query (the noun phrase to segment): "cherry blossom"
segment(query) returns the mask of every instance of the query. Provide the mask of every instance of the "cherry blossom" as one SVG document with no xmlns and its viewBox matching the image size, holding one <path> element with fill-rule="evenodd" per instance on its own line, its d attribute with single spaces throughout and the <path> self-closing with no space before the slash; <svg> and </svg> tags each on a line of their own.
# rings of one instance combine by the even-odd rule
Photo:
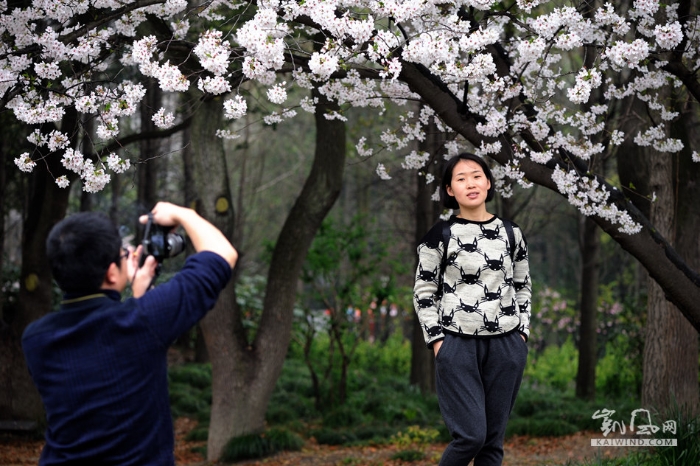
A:
<svg viewBox="0 0 700 466">
<path fill-rule="evenodd" d="M 267 97 L 270 102 L 277 104 L 282 104 L 286 101 L 287 97 L 287 92 L 285 88 L 286 82 L 276 84 L 267 91 Z"/>
<path fill-rule="evenodd" d="M 386 167 L 381 163 L 380 162 L 377 166 L 376 171 L 377 175 L 383 180 L 390 180 L 391 176 L 387 173 Z"/>
<path fill-rule="evenodd" d="M 28 152 L 25 152 L 18 157 L 14 159 L 14 162 L 21 171 L 25 172 L 30 173 L 37 164 L 31 158 Z"/>
<path fill-rule="evenodd" d="M 161 109 L 153 115 L 152 120 L 157 127 L 165 129 L 173 126 L 175 120 L 175 116 L 171 113 L 166 113 L 165 107 Z"/>
<path fill-rule="evenodd" d="M 94 120 L 98 145 L 118 140 L 147 93 L 140 81 L 152 77 L 169 99 L 182 91 L 203 97 L 222 96 L 225 119 L 238 120 L 248 114 L 248 105 L 264 106 L 265 115 L 254 124 L 276 125 L 296 116 L 297 110 L 316 112 L 319 98 L 307 96 L 312 88 L 340 107 L 324 117 L 346 121 L 351 107 L 368 107 L 384 117 L 391 106 L 399 107 L 401 116 L 385 123 L 371 143 L 361 134 L 355 148 L 360 157 L 377 157 L 377 176 L 389 180 L 392 169 L 422 170 L 428 158 L 415 145 L 426 138 L 428 124 L 453 135 L 445 145 L 446 156 L 468 150 L 484 156 L 499 156 L 497 187 L 507 196 L 514 185 L 529 186 L 525 173 L 528 162 L 548 166 L 560 191 L 586 215 L 598 215 L 617 223 L 624 232 L 637 231 L 628 214 L 609 201 L 611 186 L 570 167 L 570 159 L 583 166 L 625 141 L 666 153 L 679 152 L 687 141 L 670 138 L 670 125 L 681 116 L 668 100 L 668 90 L 684 86 L 671 64 L 695 70 L 700 66 L 700 21 L 695 17 L 681 17 L 678 3 L 661 4 L 660 0 L 634 0 L 628 11 L 610 1 L 590 12 L 574 1 L 516 0 L 505 9 L 496 0 L 464 0 L 441 2 L 418 0 L 262 0 L 258 2 L 209 1 L 188 11 L 186 0 L 139 2 L 114 0 L 34 0 L 27 7 L 17 7 L 0 0 L 0 83 L 1 103 L 20 122 L 31 127 L 27 150 L 14 159 L 19 170 L 32 171 L 41 157 L 61 156 L 65 168 L 78 174 L 84 190 L 93 192 L 103 188 L 113 173 L 128 169 L 130 160 L 96 154 L 85 156 L 75 149 L 81 136 L 61 131 L 61 121 L 70 109 Z M 406 73 L 416 69 L 450 98 L 472 130 L 424 104 L 419 112 L 412 103 L 426 98 L 409 85 Z M 629 135 L 612 125 L 621 99 L 637 100 L 649 114 Z M 161 129 L 173 127 L 176 115 L 157 104 L 148 117 Z M 231 121 L 211 131 L 221 138 L 239 137 Z M 56 183 L 64 188 L 70 183 L 64 174 L 56 174 Z M 159 28 L 141 27 L 153 18 L 159 22 Z M 690 148 L 693 161 L 698 161 L 697 151 Z M 295 88 L 307 93 L 300 98 Z"/>
<path fill-rule="evenodd" d="M 245 115 L 247 111 L 247 104 L 245 100 L 239 95 L 224 102 L 224 114 L 226 118 L 231 119 L 238 119 Z"/>
</svg>

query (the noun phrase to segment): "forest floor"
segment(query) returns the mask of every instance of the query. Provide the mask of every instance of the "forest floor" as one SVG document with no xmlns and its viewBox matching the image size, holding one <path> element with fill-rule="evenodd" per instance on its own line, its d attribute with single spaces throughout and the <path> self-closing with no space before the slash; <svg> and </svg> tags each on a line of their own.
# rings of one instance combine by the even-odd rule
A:
<svg viewBox="0 0 700 466">
<path fill-rule="evenodd" d="M 425 460 L 409 462 L 390 459 L 399 449 L 391 445 L 374 446 L 336 447 L 316 444 L 309 441 L 300 452 L 284 452 L 265 459 L 235 463 L 241 466 L 281 466 L 285 465 L 328 466 L 393 466 L 406 465 L 419 466 L 436 465 L 446 445 L 437 444 L 426 447 Z M 513 436 L 506 440 L 503 466 L 543 466 L 564 465 L 602 457 L 625 455 L 630 448 L 612 447 L 591 447 L 590 439 L 602 437 L 600 432 L 581 432 L 573 435 L 561 437 L 539 437 Z M 44 442 L 18 435 L 0 435 L 0 466 L 15 466 L 36 465 Z M 176 437 L 176 465 L 181 466 L 207 466 L 213 464 L 208 462 L 198 453 L 192 450 L 206 445 L 206 442 L 189 442 L 184 440 L 187 433 L 196 426 L 196 421 L 185 418 L 178 418 L 175 423 Z"/>
</svg>

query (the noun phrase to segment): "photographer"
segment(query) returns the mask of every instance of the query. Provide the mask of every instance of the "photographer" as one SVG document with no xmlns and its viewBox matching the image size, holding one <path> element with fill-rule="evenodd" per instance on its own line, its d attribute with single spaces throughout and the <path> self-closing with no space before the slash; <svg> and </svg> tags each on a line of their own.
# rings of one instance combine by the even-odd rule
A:
<svg viewBox="0 0 700 466">
<path fill-rule="evenodd" d="M 148 291 L 159 263 L 150 255 L 139 269 L 140 245 L 134 253 L 123 247 L 118 231 L 106 216 L 96 213 L 80 213 L 69 216 L 54 227 L 47 240 L 47 254 L 54 278 L 65 294 L 59 311 L 51 313 L 29 325 L 23 334 L 22 343 L 29 370 L 42 398 L 47 414 L 46 442 L 39 464 L 174 465 L 174 438 L 167 384 L 167 350 L 176 338 L 191 328 L 214 306 L 220 292 L 228 282 L 238 254 L 219 230 L 191 209 L 160 202 L 151 211 L 154 223 L 162 226 L 183 227 L 198 254 L 188 257 L 182 270 L 166 283 Z M 121 294 L 130 282 L 134 297 L 121 302 Z M 145 215 L 138 220 L 145 224 L 149 217 Z"/>
</svg>

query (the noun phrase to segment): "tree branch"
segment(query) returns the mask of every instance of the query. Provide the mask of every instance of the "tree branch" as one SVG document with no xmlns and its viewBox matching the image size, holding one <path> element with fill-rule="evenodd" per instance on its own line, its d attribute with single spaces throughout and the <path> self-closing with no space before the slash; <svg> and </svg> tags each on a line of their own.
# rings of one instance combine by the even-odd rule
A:
<svg viewBox="0 0 700 466">
<path fill-rule="evenodd" d="M 598 216 L 592 217 L 595 222 L 627 251 L 633 255 L 647 270 L 651 276 L 664 290 L 668 299 L 677 307 L 696 329 L 700 330 L 700 275 L 687 265 L 664 237 L 660 235 L 646 217 L 616 189 L 599 177 L 598 180 L 611 193 L 610 201 L 621 210 L 626 210 L 635 221 L 641 224 L 643 228 L 640 233 L 633 235 L 621 233 L 618 226 Z M 414 64 L 404 62 L 400 78 L 415 92 L 419 94 L 447 125 L 478 147 L 485 138 L 476 131 L 476 120 L 463 117 L 459 112 L 459 108 L 453 98 L 443 92 L 434 82 L 423 75 Z M 540 165 L 526 158 L 520 161 L 520 167 L 530 181 L 560 194 L 552 178 L 556 164 Z M 511 156 L 504 151 L 491 156 L 498 162 L 504 164 L 509 162 Z"/>
<path fill-rule="evenodd" d="M 116 151 L 120 149 L 124 149 L 127 145 L 144 140 L 151 139 L 165 138 L 185 129 L 192 123 L 192 117 L 190 116 L 182 122 L 170 128 L 163 130 L 151 131 L 136 133 L 114 141 L 110 144 L 99 151 L 98 156 L 102 157 L 104 154 L 108 154 Z"/>
</svg>

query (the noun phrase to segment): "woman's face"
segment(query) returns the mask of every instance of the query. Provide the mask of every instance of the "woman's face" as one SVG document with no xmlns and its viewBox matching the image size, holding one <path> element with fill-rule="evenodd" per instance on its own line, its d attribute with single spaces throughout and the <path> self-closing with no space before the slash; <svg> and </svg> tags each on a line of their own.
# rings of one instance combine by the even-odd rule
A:
<svg viewBox="0 0 700 466">
<path fill-rule="evenodd" d="M 489 189 L 491 188 L 491 182 L 485 174 L 480 164 L 472 160 L 465 160 L 461 159 L 455 166 L 452 172 L 452 177 L 449 186 L 446 186 L 447 195 L 454 196 L 461 209 L 472 209 L 480 207 L 485 204 Z"/>
</svg>

